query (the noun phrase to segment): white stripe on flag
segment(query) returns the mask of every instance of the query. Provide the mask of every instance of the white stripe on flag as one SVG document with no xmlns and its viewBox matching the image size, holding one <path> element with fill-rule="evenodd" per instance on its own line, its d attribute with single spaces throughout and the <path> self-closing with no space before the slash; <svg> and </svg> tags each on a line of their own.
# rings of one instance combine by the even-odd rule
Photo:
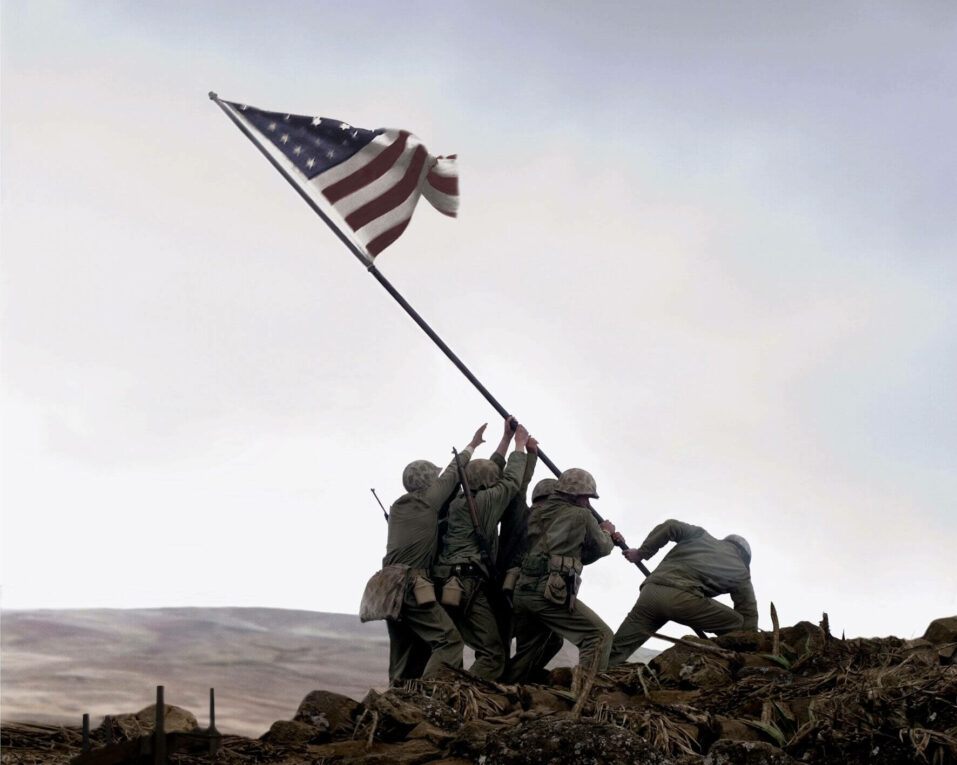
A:
<svg viewBox="0 0 957 765">
<path fill-rule="evenodd" d="M 366 243 L 411 217 L 419 198 L 420 193 L 417 187 L 407 198 L 404 202 L 366 224 L 357 233 L 364 238 L 362 242 Z M 421 184 L 422 178 L 428 170 L 425 166 L 419 177 L 417 186 Z"/>
<path fill-rule="evenodd" d="M 344 218 L 364 205 L 385 193 L 401 182 L 407 172 L 412 153 L 419 144 L 407 146 L 396 162 L 388 171 L 378 178 L 335 203 L 336 208 Z"/>
</svg>

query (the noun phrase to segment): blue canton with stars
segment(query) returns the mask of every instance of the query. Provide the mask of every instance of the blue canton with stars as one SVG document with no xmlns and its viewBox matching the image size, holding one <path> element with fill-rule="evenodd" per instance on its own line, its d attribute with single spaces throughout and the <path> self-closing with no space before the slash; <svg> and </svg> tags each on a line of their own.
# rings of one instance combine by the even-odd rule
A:
<svg viewBox="0 0 957 765">
<path fill-rule="evenodd" d="M 351 157 L 384 131 L 380 129 L 373 131 L 357 128 L 339 120 L 325 118 L 269 112 L 239 104 L 228 102 L 234 108 L 260 132 L 266 136 L 309 180 Z"/>
</svg>

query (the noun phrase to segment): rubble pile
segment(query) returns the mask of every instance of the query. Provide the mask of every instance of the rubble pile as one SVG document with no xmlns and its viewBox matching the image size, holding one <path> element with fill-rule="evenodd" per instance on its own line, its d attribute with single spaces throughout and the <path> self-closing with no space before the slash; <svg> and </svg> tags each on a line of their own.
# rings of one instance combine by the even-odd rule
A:
<svg viewBox="0 0 957 765">
<path fill-rule="evenodd" d="M 313 691 L 303 700 L 293 720 L 278 721 L 258 740 L 226 736 L 216 756 L 171 756 L 170 762 L 415 764 L 420 763 L 640 763 L 687 765 L 818 763 L 957 763 L 957 617 L 936 620 L 921 639 L 905 641 L 894 637 L 843 639 L 830 634 L 826 618 L 819 624 L 804 622 L 772 632 L 734 633 L 707 641 L 688 637 L 647 664 L 627 664 L 595 675 L 563 668 L 552 670 L 548 685 L 506 685 L 482 680 L 462 671 L 448 670 L 435 679 L 411 681 L 381 693 L 371 690 L 361 702 L 327 691 Z M 3 725 L 3 763 L 66 762 L 78 752 L 79 736 L 74 729 Z M 137 728 L 149 721 L 140 713 Z"/>
</svg>

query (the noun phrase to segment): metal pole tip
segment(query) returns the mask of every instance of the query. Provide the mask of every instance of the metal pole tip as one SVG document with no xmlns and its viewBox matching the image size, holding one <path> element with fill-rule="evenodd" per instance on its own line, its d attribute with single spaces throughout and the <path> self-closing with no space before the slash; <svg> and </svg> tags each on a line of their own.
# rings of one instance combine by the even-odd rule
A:
<svg viewBox="0 0 957 765">
<path fill-rule="evenodd" d="M 211 101 L 212 100 L 218 100 L 218 95 L 213 91 L 209 91 L 208 95 Z"/>
</svg>

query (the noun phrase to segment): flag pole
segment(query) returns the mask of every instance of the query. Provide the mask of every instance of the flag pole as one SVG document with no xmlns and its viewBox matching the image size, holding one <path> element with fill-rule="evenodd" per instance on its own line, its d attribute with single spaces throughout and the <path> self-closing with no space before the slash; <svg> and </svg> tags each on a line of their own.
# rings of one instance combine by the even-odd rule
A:
<svg viewBox="0 0 957 765">
<path fill-rule="evenodd" d="M 235 116 L 219 98 L 215 92 L 210 91 L 208 95 L 210 99 L 216 103 L 227 116 L 287 181 L 310 207 L 332 230 L 344 245 L 367 267 L 372 267 L 372 258 L 358 248 L 354 242 L 340 230 L 327 214 L 293 179 L 286 168 L 281 165 L 264 147 L 251 132 L 246 125 Z"/>
<path fill-rule="evenodd" d="M 297 192 L 300 196 L 337 236 L 340 240 L 366 267 L 368 271 L 463 374 L 501 416 L 505 418 L 511 414 L 498 401 L 449 347 L 374 265 L 372 257 L 363 251 L 337 226 L 320 206 L 296 183 L 287 170 L 267 151 L 246 126 L 228 109 L 215 92 L 210 91 L 208 95 L 240 130 L 260 151 L 273 166 Z M 539 447 L 538 458 L 558 477 L 562 472 L 548 456 Z M 650 572 L 640 560 L 636 565 L 646 577 Z M 599 513 L 590 507 L 591 513 L 600 524 L 604 520 Z M 623 540 L 615 544 L 623 550 L 629 549 Z"/>
<path fill-rule="evenodd" d="M 509 417 L 510 412 L 501 405 L 497 400 L 450 348 L 434 331 L 375 266 L 369 266 L 368 270 L 425 333 L 463 374 L 503 418 Z M 562 472 L 542 450 L 538 447 L 538 458 L 558 477 Z M 636 565 L 647 578 L 651 571 L 639 560 Z M 605 521 L 601 515 L 593 508 L 589 506 L 590 511 L 598 523 Z M 623 550 L 629 549 L 627 544 L 623 539 L 615 545 Z"/>
</svg>

